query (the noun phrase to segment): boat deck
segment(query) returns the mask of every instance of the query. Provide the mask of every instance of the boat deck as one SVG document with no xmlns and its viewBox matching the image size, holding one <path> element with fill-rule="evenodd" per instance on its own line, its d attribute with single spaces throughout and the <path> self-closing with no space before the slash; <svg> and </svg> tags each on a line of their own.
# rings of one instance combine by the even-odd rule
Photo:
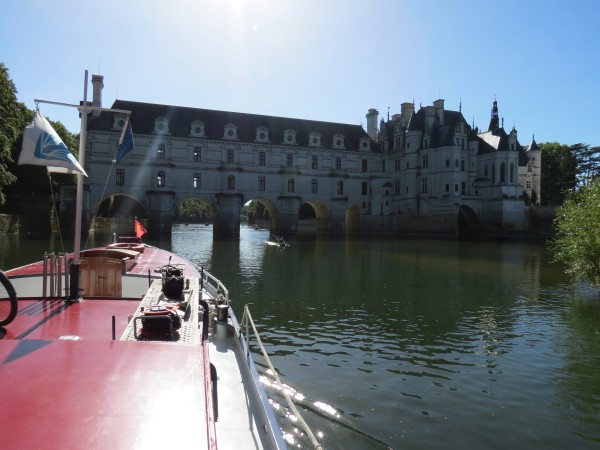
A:
<svg viewBox="0 0 600 450">
<path fill-rule="evenodd" d="M 133 267 L 122 275 L 129 288 L 123 297 L 84 297 L 80 302 L 67 302 L 60 298 L 37 297 L 41 291 L 41 264 L 34 264 L 8 271 L 9 275 L 18 292 L 32 292 L 19 298 L 19 311 L 14 321 L 0 331 L 0 410 L 1 448 L 6 449 L 38 448 L 51 449 L 153 449 L 172 448 L 257 450 L 265 448 L 284 449 L 285 445 L 263 404 L 268 406 L 268 398 L 257 390 L 258 378 L 251 372 L 236 335 L 214 336 L 208 341 L 202 341 L 203 327 L 198 300 L 214 302 L 213 294 L 201 289 L 198 271 L 190 264 L 168 253 L 155 253 L 154 247 L 147 247 Z M 184 266 L 183 296 L 177 301 L 184 313 L 180 330 L 158 340 L 145 340 L 149 336 L 139 336 L 134 324 L 144 325 L 139 312 L 169 302 L 162 287 L 163 279 L 146 280 L 148 272 L 155 278 L 161 275 L 155 270 L 167 264 Z M 217 394 L 213 393 L 214 381 L 210 365 L 216 367 Z M 231 311 L 229 329 L 238 326 Z"/>
<path fill-rule="evenodd" d="M 244 357 L 236 346 L 232 337 L 223 340 L 213 339 L 210 343 L 209 348 L 211 361 L 218 369 L 218 389 L 219 417 L 216 423 L 217 441 L 221 449 L 256 450 L 264 449 L 260 429 L 264 432 L 264 424 L 257 424 L 257 416 L 250 406 L 248 397 L 249 385 L 253 381 L 248 377 L 244 377 L 238 369 L 238 364 L 246 364 L 237 360 Z M 246 399 L 246 404 L 240 405 L 239 399 Z M 234 401 L 237 407 L 230 407 Z"/>
<path fill-rule="evenodd" d="M 2 427 L 2 448 L 10 449 L 31 448 L 92 449 L 207 448 L 209 403 L 205 395 L 207 384 L 205 361 L 209 358 L 204 345 L 168 342 L 118 341 L 128 324 L 130 316 L 139 308 L 140 300 L 86 299 L 79 303 L 66 303 L 61 300 L 20 300 L 18 316 L 7 328 L 0 328 L 0 369 L 3 393 L 0 397 L 0 423 Z M 116 341 L 112 339 L 112 321 L 115 316 Z"/>
</svg>

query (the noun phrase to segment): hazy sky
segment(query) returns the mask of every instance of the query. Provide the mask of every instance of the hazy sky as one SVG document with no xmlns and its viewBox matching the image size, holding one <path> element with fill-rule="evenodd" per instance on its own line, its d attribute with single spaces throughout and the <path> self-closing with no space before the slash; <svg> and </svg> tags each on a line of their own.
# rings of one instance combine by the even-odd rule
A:
<svg viewBox="0 0 600 450">
<path fill-rule="evenodd" d="M 447 109 L 458 110 L 460 105 L 467 121 L 485 129 L 488 125 L 492 103 L 496 97 L 507 132 L 515 125 L 522 145 L 527 145 L 534 134 L 537 142 L 583 143 L 600 146 L 599 108 L 600 104 L 600 1 L 474 0 L 173 0 L 84 0 L 17 0 L 3 3 L 0 14 L 0 56 L 18 90 L 18 99 L 33 110 L 35 98 L 77 104 L 83 97 L 84 70 L 104 76 L 103 106 L 109 107 L 117 99 L 365 125 L 368 108 L 377 108 L 382 118 L 400 112 L 400 103 L 414 100 L 417 108 L 443 97 Z M 42 113 L 65 124 L 73 132 L 79 131 L 78 113 L 70 108 L 40 105 Z"/>
</svg>

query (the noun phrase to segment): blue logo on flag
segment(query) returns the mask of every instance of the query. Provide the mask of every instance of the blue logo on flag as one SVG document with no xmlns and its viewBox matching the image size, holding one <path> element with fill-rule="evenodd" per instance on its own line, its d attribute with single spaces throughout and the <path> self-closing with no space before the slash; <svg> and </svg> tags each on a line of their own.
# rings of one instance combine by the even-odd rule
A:
<svg viewBox="0 0 600 450">
<path fill-rule="evenodd" d="M 34 154 L 35 157 L 40 159 L 52 161 L 66 161 L 71 162 L 76 161 L 74 157 L 62 141 L 58 141 L 50 134 L 44 131 L 42 131 L 36 143 Z"/>
</svg>

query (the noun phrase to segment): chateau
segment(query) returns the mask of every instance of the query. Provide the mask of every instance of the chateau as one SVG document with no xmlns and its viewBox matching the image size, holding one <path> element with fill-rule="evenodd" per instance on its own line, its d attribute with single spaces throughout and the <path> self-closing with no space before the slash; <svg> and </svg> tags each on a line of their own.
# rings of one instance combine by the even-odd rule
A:
<svg viewBox="0 0 600 450">
<path fill-rule="evenodd" d="M 386 198 L 384 214 L 396 214 L 407 218 L 396 223 L 403 231 L 437 231 L 453 225 L 455 217 L 471 228 L 478 223 L 485 229 L 492 231 L 526 230 L 529 205 L 540 203 L 541 151 L 533 138 L 526 148 L 519 143 L 515 127 L 508 134 L 500 123 L 497 102 L 494 101 L 488 130 L 484 132 L 468 125 L 460 111 L 445 110 L 443 100 L 437 100 L 430 106 L 422 107 L 415 112 L 413 103 L 402 103 L 400 112 L 386 122 L 382 120 L 377 131 L 377 111 L 372 109 L 367 115 L 368 133 L 378 144 L 386 170 Z"/>
<path fill-rule="evenodd" d="M 86 211 L 91 216 L 100 203 L 115 195 L 124 195 L 137 201 L 146 212 L 150 231 L 170 232 L 173 207 L 185 198 L 197 198 L 211 206 L 215 233 L 239 233 L 241 207 L 250 200 L 261 201 L 269 212 L 271 230 L 275 232 L 296 232 L 302 219 L 310 218 L 315 231 L 342 233 L 384 232 L 455 236 L 461 233 L 483 232 L 494 233 L 527 230 L 530 205 L 540 202 L 541 152 L 533 139 L 527 148 L 519 143 L 515 128 L 507 134 L 500 122 L 495 100 L 488 129 L 485 133 L 468 125 L 460 111 L 445 110 L 443 99 L 416 111 L 413 103 L 402 103 L 400 113 L 379 122 L 377 109 L 368 110 L 366 131 L 363 126 L 117 100 L 111 108 L 130 111 L 136 149 L 115 166 L 113 162 L 116 147 L 127 118 L 125 114 L 94 112 L 88 120 L 85 169 L 88 173 Z M 93 75 L 93 105 L 102 106 L 103 76 Z"/>
</svg>

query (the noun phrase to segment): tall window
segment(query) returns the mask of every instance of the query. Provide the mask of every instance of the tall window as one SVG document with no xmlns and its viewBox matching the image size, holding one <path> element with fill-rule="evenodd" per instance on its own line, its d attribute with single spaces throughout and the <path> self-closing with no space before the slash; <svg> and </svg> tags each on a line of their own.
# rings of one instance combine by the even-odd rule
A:
<svg viewBox="0 0 600 450">
<path fill-rule="evenodd" d="M 160 159 L 164 159 L 165 157 L 165 144 L 159 144 L 157 151 L 157 158 Z"/>
<path fill-rule="evenodd" d="M 445 161 L 445 166 L 446 168 L 450 167 L 450 161 L 451 160 L 447 159 Z"/>
<path fill-rule="evenodd" d="M 344 194 L 344 188 L 343 183 L 342 181 L 338 181 L 337 186 L 337 194 L 340 195 Z"/>
<path fill-rule="evenodd" d="M 495 163 L 493 163 L 491 167 L 492 175 L 492 183 L 496 183 L 496 178 Z"/>
<path fill-rule="evenodd" d="M 461 182 L 461 195 L 465 195 L 466 193 L 466 184 L 465 182 Z"/>
<path fill-rule="evenodd" d="M 423 178 L 422 179 L 422 193 L 427 193 L 428 191 L 428 182 L 426 177 L 425 177 Z"/>
<path fill-rule="evenodd" d="M 117 168 L 116 171 L 116 185 L 121 185 L 121 186 L 125 184 L 125 170 L 121 168 L 122 169 Z"/>
<path fill-rule="evenodd" d="M 293 167 L 293 154 L 287 154 L 287 167 Z"/>
<path fill-rule="evenodd" d="M 368 160 L 364 159 L 362 161 L 362 172 L 367 172 L 368 170 Z"/>
<path fill-rule="evenodd" d="M 367 195 L 368 193 L 368 183 L 366 182 L 362 182 L 361 187 L 361 195 Z"/>
<path fill-rule="evenodd" d="M 463 160 L 461 160 L 461 171 L 464 172 L 465 170 L 465 161 Z"/>
<path fill-rule="evenodd" d="M 233 175 L 229 175 L 227 179 L 227 189 L 232 190 L 236 189 L 235 188 L 235 178 Z"/>
<path fill-rule="evenodd" d="M 395 181 L 394 188 L 394 195 L 400 195 L 400 181 Z"/>
<path fill-rule="evenodd" d="M 265 166 L 266 164 L 266 155 L 264 151 L 260 151 L 262 152 L 259 152 L 259 166 Z"/>
<path fill-rule="evenodd" d="M 163 171 L 159 171 L 157 174 L 157 187 L 165 187 L 166 185 L 166 181 L 165 172 Z"/>
<path fill-rule="evenodd" d="M 311 193 L 316 194 L 318 193 L 318 180 L 316 179 L 311 179 Z"/>
<path fill-rule="evenodd" d="M 312 157 L 312 169 L 318 169 L 318 156 L 314 155 Z"/>
<path fill-rule="evenodd" d="M 342 167 L 341 161 L 341 157 L 336 157 L 335 164 L 336 171 L 337 170 L 341 170 L 341 165 Z"/>
<path fill-rule="evenodd" d="M 293 193 L 295 190 L 295 182 L 293 178 L 289 178 L 291 179 L 288 179 L 288 192 Z"/>
<path fill-rule="evenodd" d="M 193 176 L 193 188 L 195 189 L 199 189 L 201 186 L 201 174 L 199 173 L 194 173 Z"/>
<path fill-rule="evenodd" d="M 399 172 L 400 170 L 401 165 L 401 161 L 398 159 L 396 160 L 395 161 L 395 172 Z"/>
<path fill-rule="evenodd" d="M 227 149 L 227 163 L 233 163 L 234 161 L 234 153 L 233 149 Z"/>
<path fill-rule="evenodd" d="M 200 146 L 194 146 L 193 149 L 193 160 L 196 162 L 200 162 L 201 160 L 201 150 Z"/>
<path fill-rule="evenodd" d="M 514 183 L 514 164 L 515 163 L 511 162 L 510 167 L 510 172 L 509 176 L 510 178 L 510 182 L 511 184 Z"/>
<path fill-rule="evenodd" d="M 265 176 L 258 176 L 258 190 L 261 191 L 265 191 L 265 185 L 266 181 L 265 180 Z"/>
<path fill-rule="evenodd" d="M 506 179 L 506 167 L 504 162 L 503 161 L 500 165 L 500 181 L 501 183 L 505 183 Z"/>
<path fill-rule="evenodd" d="M 422 158 L 422 162 L 423 168 L 428 168 L 428 155 L 423 155 Z"/>
</svg>

